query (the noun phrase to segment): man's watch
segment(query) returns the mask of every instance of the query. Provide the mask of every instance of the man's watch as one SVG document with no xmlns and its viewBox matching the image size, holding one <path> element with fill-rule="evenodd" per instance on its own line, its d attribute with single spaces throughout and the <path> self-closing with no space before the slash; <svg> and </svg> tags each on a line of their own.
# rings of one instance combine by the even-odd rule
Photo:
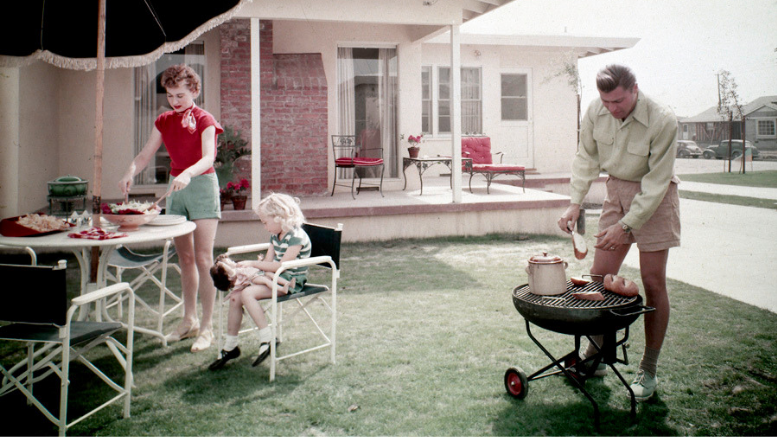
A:
<svg viewBox="0 0 777 437">
<path fill-rule="evenodd" d="M 630 233 L 632 230 L 632 228 L 626 224 L 622 222 L 620 222 L 622 228 L 625 233 Z"/>
</svg>

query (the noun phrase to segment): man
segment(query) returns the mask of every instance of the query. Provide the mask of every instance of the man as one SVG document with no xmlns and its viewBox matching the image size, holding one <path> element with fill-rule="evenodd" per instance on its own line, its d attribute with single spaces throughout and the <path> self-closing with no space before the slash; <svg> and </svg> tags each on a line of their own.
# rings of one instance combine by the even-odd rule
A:
<svg viewBox="0 0 777 437">
<path fill-rule="evenodd" d="M 670 309 L 666 283 L 666 269 L 669 248 L 680 245 L 679 201 L 674 167 L 677 145 L 677 123 L 673 112 L 640 92 L 634 75 L 629 68 L 621 65 L 610 65 L 598 72 L 596 80 L 600 99 L 591 103 L 583 118 L 578 149 L 572 165 L 571 204 L 557 222 L 562 231 L 570 233 L 579 216 L 580 206 L 592 183 L 603 170 L 609 174 L 606 184 L 607 192 L 600 219 L 594 260 L 591 273 L 596 275 L 617 274 L 632 244 L 636 241 L 640 257 L 640 269 L 647 304 L 656 310 L 645 315 L 645 331 L 646 345 L 637 375 L 631 386 L 638 401 L 645 401 L 654 394 L 657 384 L 656 372 L 658 358 L 668 325 Z M 585 357 L 596 353 L 596 346 L 589 344 Z M 600 366 L 596 374 L 606 373 L 606 366 Z M 593 339 L 601 345 L 601 336 Z"/>
</svg>

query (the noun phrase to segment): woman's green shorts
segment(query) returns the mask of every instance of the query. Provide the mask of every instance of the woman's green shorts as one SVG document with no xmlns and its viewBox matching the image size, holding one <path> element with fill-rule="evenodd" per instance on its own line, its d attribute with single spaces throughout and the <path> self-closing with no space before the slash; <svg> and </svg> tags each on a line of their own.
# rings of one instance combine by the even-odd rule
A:
<svg viewBox="0 0 777 437">
<path fill-rule="evenodd" d="M 209 219 L 220 219 L 221 215 L 219 195 L 218 179 L 215 173 L 211 173 L 193 177 L 187 187 L 180 191 L 173 192 L 167 197 L 166 210 L 166 214 L 172 214 L 185 216 L 188 220 Z"/>
</svg>

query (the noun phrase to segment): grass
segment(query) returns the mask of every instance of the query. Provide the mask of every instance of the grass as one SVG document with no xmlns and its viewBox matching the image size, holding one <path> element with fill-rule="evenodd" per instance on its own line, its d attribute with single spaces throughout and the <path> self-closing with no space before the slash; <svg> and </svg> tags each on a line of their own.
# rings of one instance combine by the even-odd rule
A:
<svg viewBox="0 0 777 437">
<path fill-rule="evenodd" d="M 722 172 L 718 173 L 690 174 L 684 174 L 680 178 L 685 181 L 742 186 L 753 187 L 777 188 L 777 171 L 757 171 L 743 174 Z"/>
<path fill-rule="evenodd" d="M 744 174 L 732 173 L 719 173 L 689 174 L 680 176 L 683 181 L 730 185 L 747 187 L 768 188 L 777 188 L 777 171 L 759 171 Z M 772 199 L 755 198 L 751 197 L 730 195 L 724 195 L 700 192 L 694 192 L 680 189 L 679 193 L 680 197 L 686 199 L 753 207 L 769 209 L 777 209 L 777 202 Z"/>
<path fill-rule="evenodd" d="M 215 349 L 201 354 L 190 354 L 191 339 L 163 348 L 157 339 L 136 335 L 135 374 L 131 419 L 121 419 L 119 407 L 110 407 L 72 428 L 70 435 L 608 435 L 777 435 L 777 315 L 678 281 L 671 281 L 672 319 L 659 365 L 660 391 L 652 401 L 639 405 L 636 423 L 630 422 L 627 392 L 614 375 L 587 381 L 586 386 L 601 407 L 602 429 L 595 430 L 590 402 L 560 376 L 530 382 L 528 398 L 519 401 L 506 394 L 502 379 L 508 367 L 519 366 L 531 374 L 550 362 L 527 336 L 524 322 L 511 302 L 512 287 L 528 282 L 524 268 L 529 257 L 544 251 L 569 259 L 568 275 L 577 275 L 589 270 L 592 257 L 575 261 L 569 240 L 547 236 L 494 235 L 485 237 L 395 241 L 344 245 L 338 297 L 338 363 L 332 366 L 324 350 L 281 362 L 275 383 L 268 382 L 269 366 L 249 366 L 258 344 L 250 334 L 240 340 L 245 355 L 217 373 L 206 370 L 215 357 Z M 0 398 L 3 417 L 15 417 L 3 427 L 3 434 L 51 435 L 55 429 L 16 393 Z M 641 318 L 631 326 L 629 365 L 617 365 L 628 381 L 633 377 L 644 345 Z M 532 333 L 556 356 L 572 351 L 573 337 L 535 328 Z M 71 409 L 78 409 L 95 397 L 75 386 L 91 386 L 82 365 L 76 364 Z M 281 348 L 290 350 L 306 343 L 307 324 L 293 326 Z M 18 360 L 21 350 L 0 347 L 0 362 Z M 54 399 L 57 387 L 45 380 L 36 390 Z M 77 287 L 77 263 L 70 261 L 71 288 Z M 639 281 L 638 270 L 623 268 L 622 275 Z"/>
</svg>

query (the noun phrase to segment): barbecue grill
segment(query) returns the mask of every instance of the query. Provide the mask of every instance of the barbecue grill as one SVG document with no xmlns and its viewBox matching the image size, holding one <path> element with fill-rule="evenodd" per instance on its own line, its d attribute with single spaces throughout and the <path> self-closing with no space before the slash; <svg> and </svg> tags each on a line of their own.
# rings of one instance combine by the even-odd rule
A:
<svg viewBox="0 0 777 437">
<path fill-rule="evenodd" d="M 568 281 L 566 293 L 553 296 L 544 296 L 532 293 L 528 284 L 518 286 L 513 290 L 512 297 L 514 305 L 525 320 L 527 333 L 532 340 L 550 359 L 551 363 L 527 377 L 525 372 L 517 367 L 510 368 L 506 371 L 504 380 L 507 393 L 518 399 L 526 398 L 529 381 L 562 374 L 589 399 L 594 409 L 595 423 L 599 428 L 599 408 L 597 403 L 585 389 L 585 382 L 593 373 L 600 363 L 605 363 L 621 381 L 628 391 L 631 399 L 631 418 L 636 419 L 636 400 L 629 384 L 615 367 L 616 363 L 629 364 L 625 346 L 629 335 L 629 327 L 640 315 L 655 310 L 642 304 L 642 296 L 624 297 L 604 289 L 603 283 L 594 281 L 584 286 L 576 286 Z M 559 359 L 555 358 L 531 333 L 531 324 L 555 332 L 574 336 L 575 349 Z M 593 335 L 602 335 L 604 339 L 596 354 L 583 360 L 578 353 L 582 337 L 586 337 L 590 342 Z M 605 300 L 585 300 L 574 297 L 574 293 L 587 293 L 600 292 Z M 617 351 L 620 346 L 623 356 L 618 357 Z M 618 338 L 618 333 L 623 330 L 622 338 Z"/>
</svg>

